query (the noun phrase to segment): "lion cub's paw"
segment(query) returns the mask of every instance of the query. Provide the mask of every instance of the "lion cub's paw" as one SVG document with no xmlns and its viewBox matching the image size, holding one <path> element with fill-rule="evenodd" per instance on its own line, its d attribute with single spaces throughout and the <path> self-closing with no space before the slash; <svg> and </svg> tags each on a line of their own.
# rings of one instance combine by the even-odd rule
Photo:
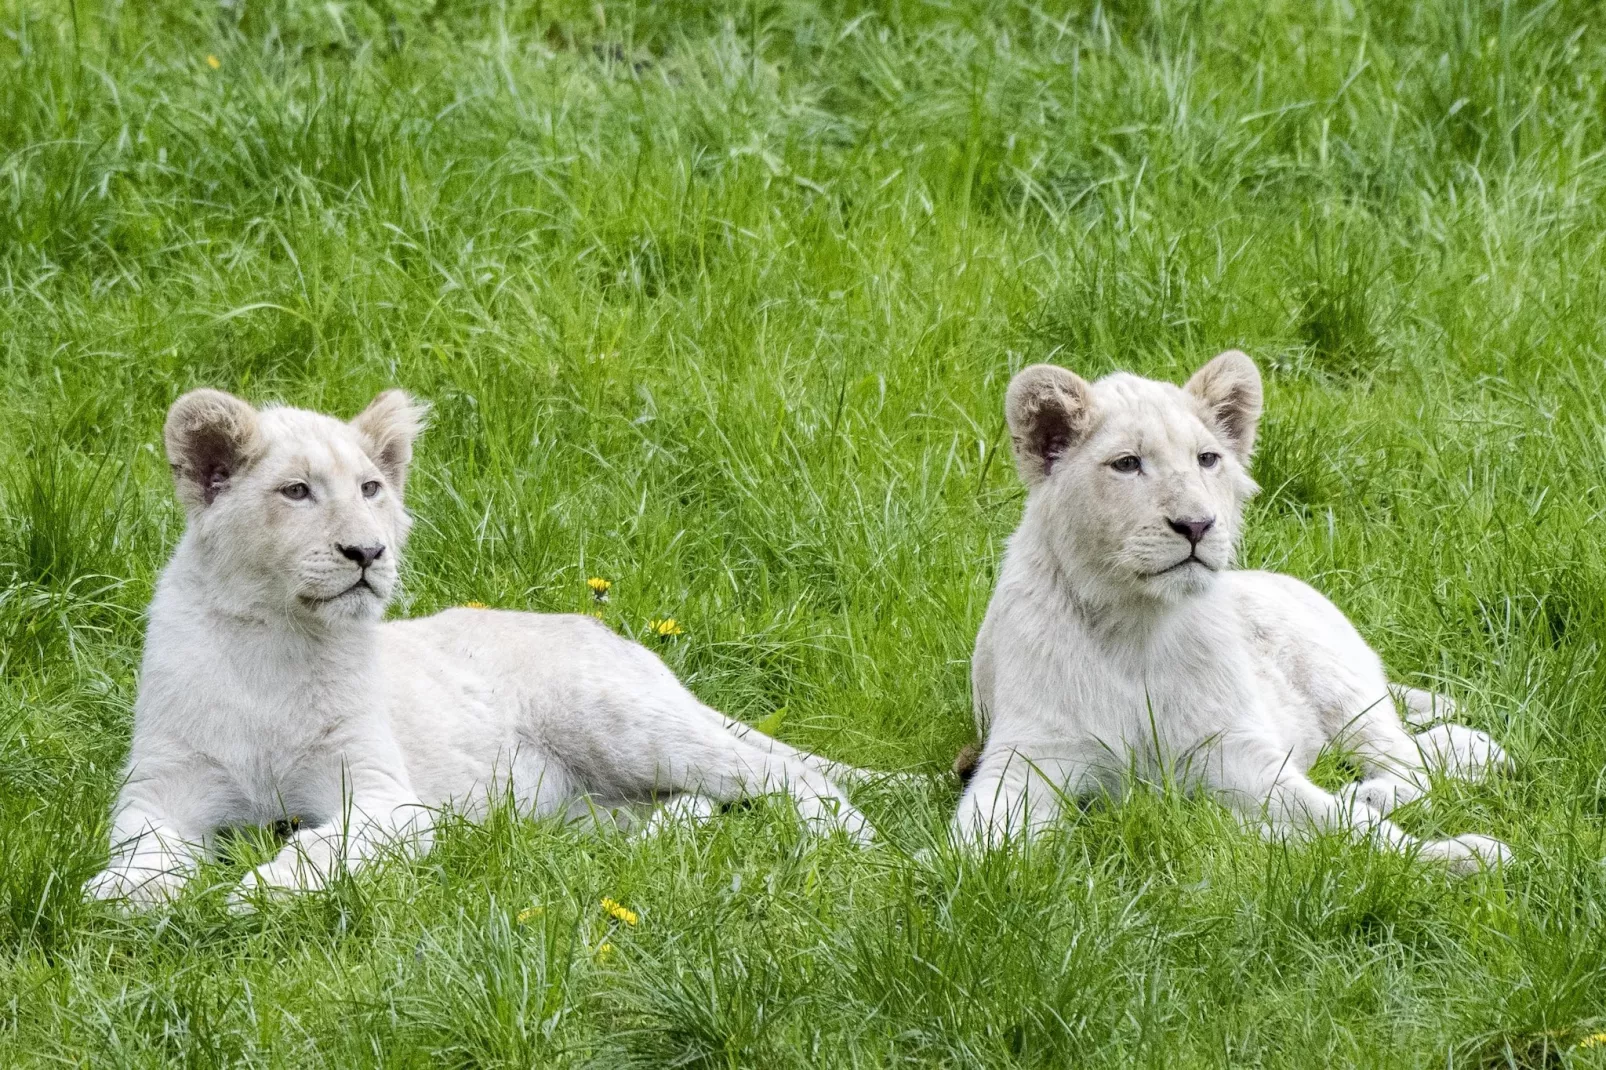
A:
<svg viewBox="0 0 1606 1070">
<path fill-rule="evenodd" d="M 1385 817 L 1399 807 L 1423 797 L 1424 793 L 1422 786 L 1403 778 L 1383 776 L 1347 784 L 1335 793 L 1338 797 L 1353 814 L 1364 817 L 1363 808 Z"/>
<path fill-rule="evenodd" d="M 648 838 L 663 834 L 678 825 L 694 825 L 703 823 L 720 812 L 721 806 L 718 801 L 707 796 L 688 794 L 676 796 L 654 811 L 641 830 L 641 835 Z"/>
<path fill-rule="evenodd" d="M 1479 834 L 1466 834 L 1452 838 L 1449 842 L 1464 850 L 1465 854 L 1452 861 L 1452 868 L 1459 873 L 1475 873 L 1481 870 L 1500 868 L 1511 862 L 1515 855 L 1509 845 L 1492 837 Z"/>
<path fill-rule="evenodd" d="M 254 902 L 264 895 L 277 897 L 316 889 L 323 886 L 325 880 L 319 870 L 297 854 L 287 857 L 284 851 L 271 862 L 257 867 L 245 874 L 229 896 L 230 907 L 237 910 L 254 910 Z"/>
<path fill-rule="evenodd" d="M 151 908 L 170 901 L 179 895 L 188 875 L 180 871 L 132 870 L 110 867 L 84 883 L 84 893 L 87 897 L 116 904 L 128 911 Z"/>
<path fill-rule="evenodd" d="M 1459 724 L 1442 724 L 1417 734 L 1414 738 L 1427 766 L 1442 775 L 1459 778 L 1475 783 L 1485 781 L 1493 774 L 1510 772 L 1515 766 L 1504 748 L 1484 732 Z"/>
<path fill-rule="evenodd" d="M 855 844 L 862 847 L 871 846 L 877 842 L 877 836 L 874 828 L 866 816 L 856 808 L 845 807 L 839 812 L 836 828 L 843 832 Z"/>
<path fill-rule="evenodd" d="M 90 898 L 107 901 L 125 901 L 132 898 L 135 886 L 124 872 L 112 869 L 105 869 L 84 884 L 84 894 Z"/>
</svg>

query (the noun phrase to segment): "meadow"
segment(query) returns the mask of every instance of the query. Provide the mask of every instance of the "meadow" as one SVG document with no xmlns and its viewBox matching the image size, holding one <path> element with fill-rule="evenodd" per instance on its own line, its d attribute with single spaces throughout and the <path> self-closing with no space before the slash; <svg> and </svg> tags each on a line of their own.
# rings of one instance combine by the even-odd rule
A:
<svg viewBox="0 0 1606 1070">
<path fill-rule="evenodd" d="M 141 1067 L 1606 1066 L 1606 9 L 1588 0 L 1070 0 L 587 2 L 544 0 L 0 0 L 0 1064 Z M 940 773 L 972 734 L 967 660 L 1021 497 L 1001 416 L 1004 385 L 1027 362 L 1178 378 L 1229 345 L 1257 358 L 1269 390 L 1243 562 L 1304 577 L 1350 613 L 1399 679 L 1445 690 L 1516 755 L 1518 770 L 1486 786 L 1449 787 L 1401 816 L 1417 832 L 1490 832 L 1515 845 L 1512 866 L 1462 879 L 1343 839 L 1267 844 L 1216 806 L 1159 786 L 1118 807 L 1096 802 L 1027 850 L 973 857 L 944 846 L 957 781 L 858 791 L 886 843 L 869 851 L 807 837 L 786 806 L 764 803 L 657 839 L 584 833 L 499 813 L 485 825 L 450 824 L 433 853 L 249 915 L 229 912 L 223 894 L 263 842 L 246 837 L 170 908 L 128 917 L 78 893 L 105 858 L 105 820 L 129 737 L 145 602 L 182 525 L 159 440 L 166 406 L 196 385 L 352 415 L 378 390 L 400 384 L 435 405 L 408 492 L 417 519 L 399 614 L 463 604 L 602 613 L 611 627 L 655 645 L 705 701 L 794 742 L 866 766 Z"/>
</svg>

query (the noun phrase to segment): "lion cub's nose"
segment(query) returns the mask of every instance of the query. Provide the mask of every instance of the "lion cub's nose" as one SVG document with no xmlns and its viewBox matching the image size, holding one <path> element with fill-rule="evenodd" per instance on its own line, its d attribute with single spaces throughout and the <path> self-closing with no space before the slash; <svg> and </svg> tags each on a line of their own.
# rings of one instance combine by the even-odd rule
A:
<svg viewBox="0 0 1606 1070">
<path fill-rule="evenodd" d="M 382 556 L 386 546 L 382 545 L 368 546 L 346 545 L 337 545 L 337 549 L 347 558 L 357 563 L 361 569 L 365 569 Z"/>
<path fill-rule="evenodd" d="M 1168 524 L 1174 531 L 1188 539 L 1191 545 L 1197 545 L 1214 524 L 1214 517 L 1202 519 L 1168 519 Z"/>
</svg>

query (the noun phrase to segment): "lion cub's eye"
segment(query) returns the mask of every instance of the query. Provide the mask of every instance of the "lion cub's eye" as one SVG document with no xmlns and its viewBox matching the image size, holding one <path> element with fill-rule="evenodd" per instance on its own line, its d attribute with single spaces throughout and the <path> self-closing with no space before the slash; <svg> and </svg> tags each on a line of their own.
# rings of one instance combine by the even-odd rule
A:
<svg viewBox="0 0 1606 1070">
<path fill-rule="evenodd" d="M 364 498 L 372 498 L 376 496 L 380 490 L 381 484 L 375 480 L 370 480 L 363 483 L 361 488 Z"/>
<path fill-rule="evenodd" d="M 1213 468 L 1220 462 L 1220 456 L 1217 452 L 1207 451 L 1198 455 L 1198 462 L 1201 467 L 1207 469 Z"/>
<path fill-rule="evenodd" d="M 306 500 L 310 495 L 310 486 L 303 482 L 293 482 L 281 488 L 281 494 L 288 499 L 294 501 Z"/>
<path fill-rule="evenodd" d="M 1129 454 L 1117 458 L 1108 464 L 1115 471 L 1128 474 L 1140 471 L 1142 466 L 1141 459 L 1136 455 Z"/>
</svg>

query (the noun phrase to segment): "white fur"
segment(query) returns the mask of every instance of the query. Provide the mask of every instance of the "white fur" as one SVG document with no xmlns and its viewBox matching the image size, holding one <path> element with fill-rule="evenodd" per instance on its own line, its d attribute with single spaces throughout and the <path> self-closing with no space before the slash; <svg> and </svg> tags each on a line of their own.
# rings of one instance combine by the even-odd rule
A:
<svg viewBox="0 0 1606 1070">
<path fill-rule="evenodd" d="M 1090 385 L 1066 370 L 1042 365 L 1023 371 L 1010 386 L 1007 410 L 1019 466 L 1029 489 L 1024 518 L 1010 541 L 972 662 L 975 712 L 985 745 L 954 820 L 958 836 L 990 843 L 1052 823 L 1066 798 L 1099 791 L 1119 792 L 1127 775 L 1176 778 L 1185 787 L 1205 790 L 1276 832 L 1355 828 L 1383 842 L 1466 868 L 1506 857 L 1505 845 L 1484 836 L 1417 842 L 1384 817 L 1393 807 L 1423 794 L 1431 773 L 1476 778 L 1508 763 L 1499 745 L 1475 730 L 1446 724 L 1414 738 L 1403 728 L 1380 660 L 1340 611 L 1314 589 L 1286 575 L 1231 570 L 1245 501 L 1256 489 L 1246 470 L 1261 407 L 1260 375 L 1245 355 L 1231 351 L 1210 362 L 1184 388 L 1118 373 Z M 1337 796 L 1321 789 L 1305 775 L 1321 750 L 1336 742 L 1356 754 L 1366 778 Z M 1425 722 L 1452 709 L 1440 695 L 1402 687 L 1400 701 Z M 1214 521 L 1194 551 L 1171 521 Z"/>
<path fill-rule="evenodd" d="M 126 780 L 114 810 L 110 865 L 87 886 L 94 896 L 149 902 L 171 895 L 222 829 L 299 817 L 302 825 L 276 859 L 247 876 L 244 887 L 315 888 L 342 866 L 355 869 L 388 845 L 425 852 L 440 807 L 476 813 L 505 793 L 529 815 L 561 815 L 675 799 L 675 813 L 700 816 L 744 795 L 787 791 L 810 822 L 867 839 L 870 827 L 823 770 L 839 768 L 728 720 L 696 699 L 654 654 L 589 617 L 456 609 L 422 619 L 382 622 L 410 521 L 402 503 L 403 483 L 423 411 L 397 390 L 383 395 L 351 424 L 289 407 L 258 411 L 227 394 L 199 390 L 177 401 L 167 423 L 167 447 L 189 523 L 153 598 Z M 384 552 L 365 567 L 340 547 L 382 547 Z"/>
</svg>

